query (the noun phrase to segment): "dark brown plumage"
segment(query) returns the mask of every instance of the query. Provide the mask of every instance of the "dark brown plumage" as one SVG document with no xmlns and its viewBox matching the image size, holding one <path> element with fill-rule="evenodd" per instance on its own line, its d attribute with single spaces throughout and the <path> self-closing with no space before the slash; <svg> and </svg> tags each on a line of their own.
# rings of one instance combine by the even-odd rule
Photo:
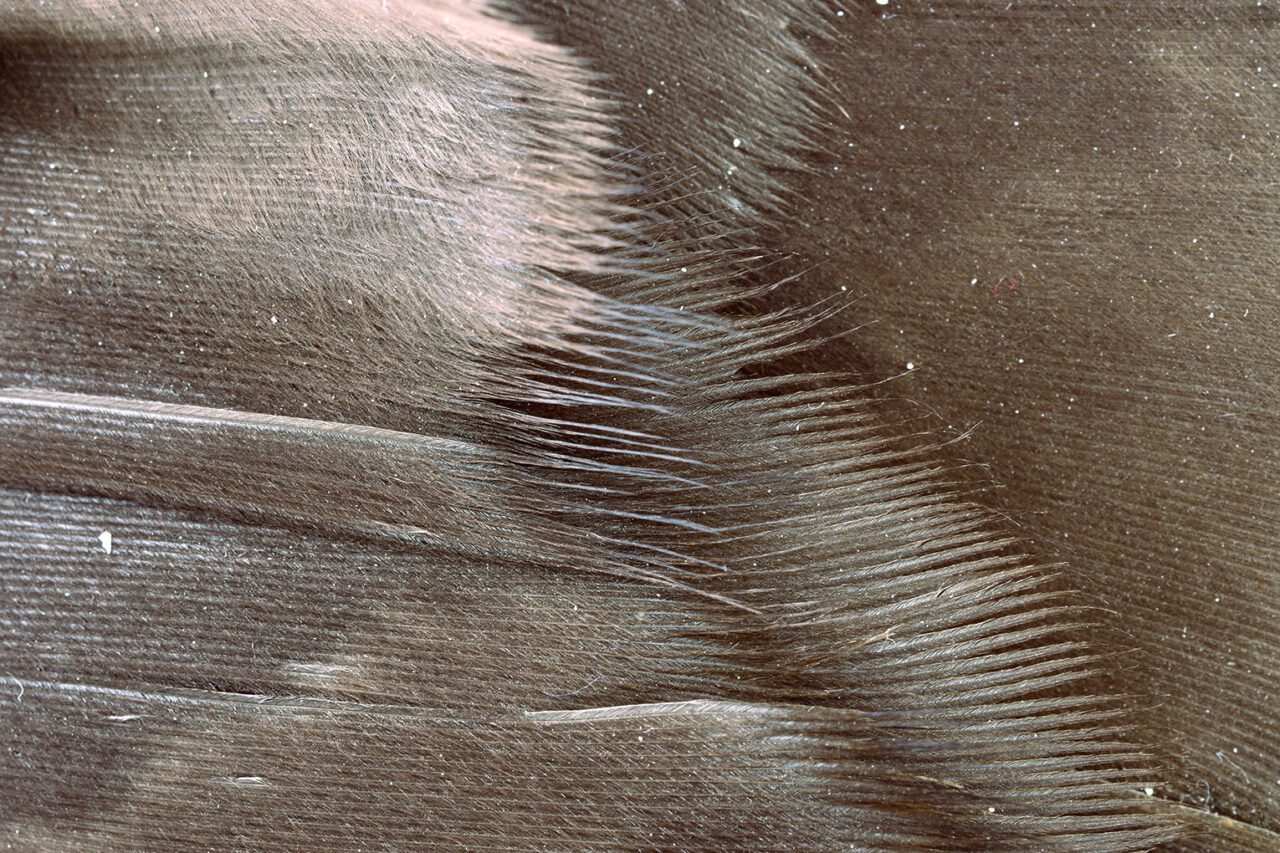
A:
<svg viewBox="0 0 1280 853">
<path fill-rule="evenodd" d="M 881 368 L 899 353 L 877 329 L 831 337 L 894 312 L 873 298 L 848 306 L 827 299 L 861 265 L 813 262 L 846 243 L 797 237 L 824 209 L 861 228 L 865 211 L 833 177 L 862 116 L 894 101 L 873 88 L 854 110 L 863 28 L 911 25 L 827 5 L 774 2 L 649 5 L 293 2 L 248 6 L 24 2 L 0 12 L 0 215 L 0 542 L 0 717 L 10 733 L 0 765 L 0 836 L 11 849 L 578 849 L 1141 850 L 1176 843 L 1275 850 L 1263 740 L 1275 728 L 1260 675 L 1277 664 L 1260 538 L 1237 503 L 1191 524 L 1210 541 L 1229 527 L 1243 536 L 1231 566 L 1248 609 L 1249 678 L 1215 679 L 1177 701 L 1255 717 L 1239 740 L 1253 754 L 1218 753 L 1247 783 L 1229 783 L 1232 822 L 1178 775 L 1203 772 L 1203 749 L 1233 727 L 1202 726 L 1184 751 L 1159 685 L 1194 683 L 1185 670 L 1159 682 L 1149 648 L 1174 621 L 1218 622 L 1179 599 L 1159 621 L 1138 601 L 1150 581 L 1132 563 L 1092 575 L 1054 567 L 1054 529 L 1084 539 L 1091 560 L 1111 535 L 1063 497 L 1042 522 L 1036 484 L 1009 478 L 1007 498 L 968 477 L 945 433 L 929 435 L 891 399 L 830 369 Z M 1083 491 L 1127 495 L 1111 451 L 1092 457 L 1066 417 L 1057 420 Z M 947 384 L 917 401 L 945 412 L 969 410 L 975 395 Z M 944 341 L 946 321 L 922 295 L 912 334 Z M 1267 513 L 1265 463 L 1244 478 L 1253 511 Z M 1263 411 L 1275 372 L 1258 368 L 1249 405 Z M 992 293 L 1007 314 L 1032 284 Z M 1146 476 L 1167 454 L 1157 448 L 1132 466 Z M 1263 431 L 1239 427 L 1265 462 Z M 1117 612 L 1087 606 L 1101 598 L 1133 604 Z M 1038 76 L 1027 90 L 1055 96 Z"/>
</svg>

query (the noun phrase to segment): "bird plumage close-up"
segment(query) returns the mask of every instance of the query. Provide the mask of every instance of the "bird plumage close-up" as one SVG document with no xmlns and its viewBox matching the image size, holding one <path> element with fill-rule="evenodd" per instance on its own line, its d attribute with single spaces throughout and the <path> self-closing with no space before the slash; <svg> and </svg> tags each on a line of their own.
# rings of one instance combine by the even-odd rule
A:
<svg viewBox="0 0 1280 853">
<path fill-rule="evenodd" d="M 354 850 L 1131 851 L 1280 853 L 1280 151 L 1280 11 L 1264 0 L 217 0 L 6 0 L 0 17 L 0 848 L 18 851 Z"/>
</svg>

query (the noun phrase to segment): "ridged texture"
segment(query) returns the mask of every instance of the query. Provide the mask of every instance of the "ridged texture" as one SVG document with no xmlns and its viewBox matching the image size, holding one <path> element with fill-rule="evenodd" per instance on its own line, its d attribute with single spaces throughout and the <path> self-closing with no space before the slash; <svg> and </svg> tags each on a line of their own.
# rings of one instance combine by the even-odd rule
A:
<svg viewBox="0 0 1280 853">
<path fill-rule="evenodd" d="M 826 105 L 808 168 L 779 174 L 792 192 L 762 217 L 741 217 L 764 252 L 788 258 L 749 279 L 752 285 L 784 280 L 783 287 L 746 290 L 765 311 L 839 298 L 857 305 L 818 327 L 826 343 L 784 361 L 776 372 L 853 370 L 898 420 L 955 437 L 943 453 L 1002 488 L 973 490 L 976 499 L 1016 524 L 1033 554 L 1064 563 L 1064 584 L 1082 589 L 1102 627 L 1089 638 L 1110 655 L 1102 689 L 1130 693 L 1139 738 L 1159 747 L 1170 770 L 1155 790 L 1160 806 L 1193 819 L 1203 836 L 1193 849 L 1280 848 L 1277 691 L 1280 676 L 1279 501 L 1280 303 L 1274 283 L 1276 126 L 1276 12 L 1268 4 L 1082 0 L 872 3 L 829 9 L 825 36 L 808 44 L 821 70 L 807 86 Z M 738 67 L 731 53 L 700 48 L 734 26 L 712 1 L 682 3 L 678 27 L 656 28 L 639 13 L 595 0 L 529 0 L 537 18 L 631 93 L 655 75 L 720 74 Z M 698 157 L 720 149 L 719 141 L 658 118 L 629 98 L 621 103 L 621 141 L 637 158 Z M 716 108 L 714 93 L 688 107 L 691 115 Z M 784 121 L 774 133 L 780 144 L 798 135 Z"/>
<path fill-rule="evenodd" d="M 743 148 L 764 150 L 724 218 L 693 218 L 653 180 L 643 216 L 619 202 L 622 168 L 607 163 L 611 119 L 583 63 L 466 4 L 351 5 L 275 2 L 250 10 L 30 3 L 0 14 L 4 78 L 19 95 L 2 108 L 5 296 L 11 310 L 0 337 L 2 705 L 13 737 L 0 762 L 4 839 L 14 849 L 356 848 L 575 849 L 1144 850 L 1173 836 L 1176 822 L 1141 794 L 1152 772 L 1109 697 L 1096 697 L 1090 677 L 1109 665 L 1079 638 L 1091 617 L 998 517 L 963 498 L 954 472 L 862 390 L 833 391 L 829 376 L 771 375 L 769 365 L 813 349 L 820 310 L 744 316 L 731 297 L 763 294 L 731 276 L 747 259 L 708 254 L 781 200 L 778 168 L 791 168 L 813 118 L 802 33 L 821 28 L 799 4 L 768 7 L 723 44 L 753 93 L 680 127 L 744 119 Z M 755 141 L 784 113 L 783 143 Z"/>
<path fill-rule="evenodd" d="M 497 0 L 497 5 L 538 28 L 551 39 L 583 50 L 619 97 L 615 109 L 629 133 L 619 161 L 646 178 L 645 203 L 659 207 L 664 218 L 676 219 L 681 232 L 732 246 L 750 240 L 739 230 L 746 219 L 761 227 L 794 194 L 792 176 L 812 168 L 811 151 L 825 147 L 826 112 L 836 108 L 830 92 L 823 84 L 816 48 L 836 32 L 838 4 L 827 0 L 772 0 L 747 4 L 730 0 L 659 0 L 653 3 L 567 2 L 563 0 Z"/>
</svg>

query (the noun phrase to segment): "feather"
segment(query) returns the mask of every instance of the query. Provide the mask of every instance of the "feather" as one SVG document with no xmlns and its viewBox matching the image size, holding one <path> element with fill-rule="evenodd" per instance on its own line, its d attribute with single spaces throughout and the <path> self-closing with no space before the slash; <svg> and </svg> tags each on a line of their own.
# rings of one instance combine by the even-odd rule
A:
<svg viewBox="0 0 1280 853">
<path fill-rule="evenodd" d="M 629 54 L 617 104 L 601 92 L 608 10 L 549 34 L 579 54 L 535 34 L 538 4 L 303 2 L 185 6 L 63 1 L 10 4 L 0 15 L 0 77 L 14 96 L 0 106 L 1 268 L 8 312 L 0 331 L 0 707 L 10 738 L 0 765 L 0 837 L 17 849 L 576 849 L 1143 850 L 1171 840 L 1201 816 L 1143 795 L 1162 779 L 1118 685 L 1114 646 L 1090 636 L 1099 617 L 1062 570 L 1007 523 L 936 438 L 835 369 L 848 366 L 829 336 L 840 306 L 781 301 L 773 255 L 753 245 L 776 238 L 823 146 L 837 82 L 815 65 L 840 35 L 834 5 L 758 2 L 713 30 L 717 2 L 680 4 L 692 18 L 644 8 L 630 26 L 666 48 Z M 653 118 L 640 121 L 622 105 L 646 77 L 656 76 Z M 685 67 L 698 45 L 723 48 L 705 77 Z M 670 160 L 641 150 L 666 133 Z"/>
</svg>

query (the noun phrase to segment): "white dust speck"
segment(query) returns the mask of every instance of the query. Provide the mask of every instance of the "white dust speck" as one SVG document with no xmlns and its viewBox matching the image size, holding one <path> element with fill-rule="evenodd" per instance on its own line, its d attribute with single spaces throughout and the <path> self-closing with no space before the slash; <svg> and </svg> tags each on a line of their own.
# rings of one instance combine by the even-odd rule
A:
<svg viewBox="0 0 1280 853">
<path fill-rule="evenodd" d="M 876 0 L 876 4 L 880 6 L 885 6 L 889 5 L 889 0 Z"/>
<path fill-rule="evenodd" d="M 976 277 L 972 278 L 970 283 L 971 285 L 975 285 L 978 283 L 978 279 L 979 278 Z"/>
<path fill-rule="evenodd" d="M 276 325 L 278 323 L 278 319 L 275 315 L 271 315 L 270 321 L 272 325 Z"/>
<path fill-rule="evenodd" d="M 103 551 L 107 554 L 111 554 L 113 539 L 111 532 L 103 530 L 98 536 Z"/>
<path fill-rule="evenodd" d="M 650 87 L 646 89 L 646 94 L 650 96 L 652 96 L 653 95 L 655 90 L 651 87 Z"/>
<path fill-rule="evenodd" d="M 987 810 L 990 813 L 994 813 L 997 809 L 993 806 L 989 806 Z"/>
<path fill-rule="evenodd" d="M 1148 786 L 1144 788 L 1144 793 L 1148 796 L 1154 796 L 1155 791 L 1153 787 Z"/>
<path fill-rule="evenodd" d="M 906 370 L 910 371 L 914 370 L 915 366 L 914 362 L 908 361 L 906 364 Z"/>
<path fill-rule="evenodd" d="M 735 137 L 732 142 L 734 149 L 740 148 L 742 144 L 742 139 Z"/>
</svg>

